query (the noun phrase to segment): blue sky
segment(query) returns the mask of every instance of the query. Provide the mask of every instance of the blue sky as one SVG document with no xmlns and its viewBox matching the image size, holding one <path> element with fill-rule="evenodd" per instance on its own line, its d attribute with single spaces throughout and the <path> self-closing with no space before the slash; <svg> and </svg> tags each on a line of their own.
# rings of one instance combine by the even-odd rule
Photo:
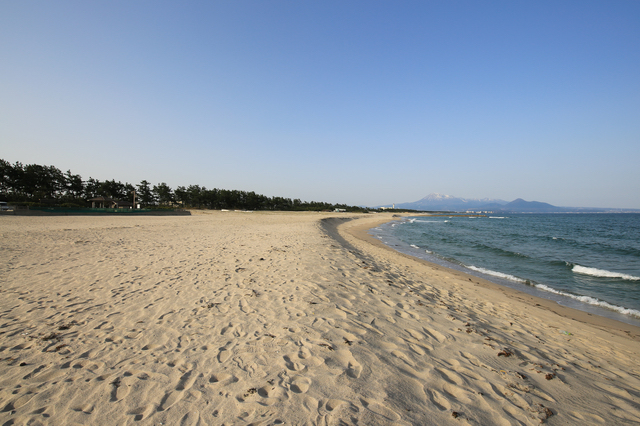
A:
<svg viewBox="0 0 640 426">
<path fill-rule="evenodd" d="M 197 184 L 212 188 L 251 190 L 266 195 L 371 206 L 414 201 L 432 192 L 471 198 L 528 199 L 564 206 L 640 208 L 640 1 L 493 1 L 333 1 L 311 2 L 289 1 L 0 1 L 0 159 L 47 165 L 103 180 L 166 182 L 171 186 Z"/>
</svg>

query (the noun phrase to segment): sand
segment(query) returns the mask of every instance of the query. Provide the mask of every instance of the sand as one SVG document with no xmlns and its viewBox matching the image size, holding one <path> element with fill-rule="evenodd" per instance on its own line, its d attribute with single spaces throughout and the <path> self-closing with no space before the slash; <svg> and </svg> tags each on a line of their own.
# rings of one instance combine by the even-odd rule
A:
<svg viewBox="0 0 640 426">
<path fill-rule="evenodd" d="M 640 335 L 637 328 L 579 312 L 396 253 L 366 236 L 365 230 L 394 217 L 388 214 L 194 212 L 193 216 L 165 217 L 0 217 L 0 425 L 237 425 L 336 425 L 340 424 L 393 425 L 633 424 L 640 422 Z"/>
</svg>

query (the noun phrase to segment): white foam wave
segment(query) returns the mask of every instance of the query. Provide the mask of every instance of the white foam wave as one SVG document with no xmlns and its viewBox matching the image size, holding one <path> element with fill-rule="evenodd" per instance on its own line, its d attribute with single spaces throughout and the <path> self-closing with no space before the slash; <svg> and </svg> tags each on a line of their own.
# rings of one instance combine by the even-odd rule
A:
<svg viewBox="0 0 640 426">
<path fill-rule="evenodd" d="M 636 281 L 640 280 L 640 277 L 636 277 L 631 275 L 594 268 L 586 267 L 578 265 L 574 265 L 572 271 L 576 273 L 598 277 L 605 278 L 618 278 L 626 280 Z"/>
<path fill-rule="evenodd" d="M 511 281 L 523 283 L 527 283 L 527 280 L 522 279 L 511 275 L 500 272 L 494 271 L 488 269 L 472 266 L 467 266 L 467 268 L 487 275 L 493 276 Z"/>
<path fill-rule="evenodd" d="M 600 307 L 627 315 L 630 315 L 635 317 L 640 318 L 640 311 L 633 309 L 625 308 L 620 306 L 614 305 L 604 301 L 588 296 L 581 296 L 575 295 L 554 289 L 550 287 L 543 284 L 536 284 L 535 287 L 540 289 L 551 293 L 568 297 L 581 302 Z"/>
<path fill-rule="evenodd" d="M 491 217 L 491 216 L 488 218 L 493 219 L 504 219 L 507 217 Z"/>
<path fill-rule="evenodd" d="M 420 248 L 416 245 L 412 244 L 410 246 L 414 248 L 418 249 Z"/>
</svg>

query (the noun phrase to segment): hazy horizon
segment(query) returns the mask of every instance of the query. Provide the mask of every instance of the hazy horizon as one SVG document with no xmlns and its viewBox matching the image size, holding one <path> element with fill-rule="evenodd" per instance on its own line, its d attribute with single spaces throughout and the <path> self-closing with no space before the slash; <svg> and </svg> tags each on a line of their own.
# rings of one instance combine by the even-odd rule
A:
<svg viewBox="0 0 640 426">
<path fill-rule="evenodd" d="M 476 203 L 483 203 L 487 204 L 496 203 L 506 205 L 515 201 L 521 200 L 527 202 L 537 202 L 545 204 L 550 204 L 554 207 L 563 208 L 590 209 L 600 209 L 623 210 L 627 210 L 632 211 L 640 209 L 611 207 L 578 206 L 564 205 L 554 205 L 543 200 L 529 200 L 519 197 L 513 199 L 507 200 L 497 198 L 479 197 L 458 197 L 452 194 L 431 193 L 419 199 L 410 201 L 403 201 L 391 203 L 386 203 L 375 206 L 367 206 L 370 207 L 381 207 L 394 205 L 399 206 L 417 203 L 425 199 L 429 199 L 432 195 L 448 197 L 452 197 L 455 199 L 463 199 L 475 205 L 472 208 L 476 209 L 481 207 L 481 205 L 475 206 Z M 436 202 L 446 203 L 446 201 L 437 200 Z M 413 208 L 409 206 L 408 208 Z"/>
<path fill-rule="evenodd" d="M 556 206 L 640 209 L 640 3 L 623 1 L 509 2 L 345 2 L 299 3 L 287 1 L 184 2 L 92 2 L 1 2 L 0 7 L 0 157 L 12 163 L 51 165 L 90 178 L 159 183 L 252 191 L 265 195 L 368 206 L 412 202 L 434 192 L 465 198 L 522 199 L 549 203 Z"/>
</svg>

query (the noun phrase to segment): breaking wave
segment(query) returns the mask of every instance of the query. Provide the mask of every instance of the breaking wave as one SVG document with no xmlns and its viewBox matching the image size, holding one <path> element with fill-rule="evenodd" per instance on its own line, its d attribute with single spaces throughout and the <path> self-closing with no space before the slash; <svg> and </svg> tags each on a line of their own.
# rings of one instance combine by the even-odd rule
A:
<svg viewBox="0 0 640 426">
<path fill-rule="evenodd" d="M 472 266 L 467 266 L 467 268 L 472 270 L 483 274 L 500 278 L 515 282 L 523 283 L 525 284 L 529 284 L 529 281 L 517 277 L 512 275 L 499 272 L 483 268 Z"/>
<path fill-rule="evenodd" d="M 573 272 L 585 275 L 588 275 L 601 278 L 615 278 L 633 281 L 639 281 L 640 277 L 638 277 L 626 274 L 593 268 L 589 267 L 585 267 L 580 265 L 574 265 L 572 269 Z"/>
<path fill-rule="evenodd" d="M 587 304 L 596 306 L 617 312 L 623 314 L 633 316 L 640 319 L 640 311 L 633 309 L 625 308 L 620 306 L 614 305 L 596 298 L 588 296 L 581 296 L 557 290 L 543 284 L 535 284 L 535 287 L 541 290 L 573 299 Z"/>
</svg>

